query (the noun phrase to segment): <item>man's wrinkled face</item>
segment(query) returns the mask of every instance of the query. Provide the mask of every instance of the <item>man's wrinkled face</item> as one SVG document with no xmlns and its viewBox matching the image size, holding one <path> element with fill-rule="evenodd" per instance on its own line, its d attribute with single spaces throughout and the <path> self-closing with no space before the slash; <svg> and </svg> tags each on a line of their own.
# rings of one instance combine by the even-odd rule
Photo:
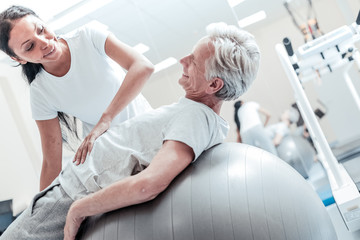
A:
<svg viewBox="0 0 360 240">
<path fill-rule="evenodd" d="M 209 83 L 206 79 L 205 74 L 206 70 L 205 65 L 206 60 L 212 55 L 213 49 L 213 45 L 207 37 L 200 40 L 195 46 L 193 52 L 189 55 L 181 59 L 180 62 L 183 66 L 183 72 L 182 76 L 179 80 L 179 84 L 183 87 L 186 92 L 186 96 L 200 96 L 203 94 Z"/>
</svg>

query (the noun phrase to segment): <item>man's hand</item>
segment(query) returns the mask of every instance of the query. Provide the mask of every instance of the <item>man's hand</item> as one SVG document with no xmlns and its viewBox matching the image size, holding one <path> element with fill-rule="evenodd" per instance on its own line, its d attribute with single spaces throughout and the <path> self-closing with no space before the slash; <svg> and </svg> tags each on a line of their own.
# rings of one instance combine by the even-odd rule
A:
<svg viewBox="0 0 360 240">
<path fill-rule="evenodd" d="M 84 221 L 85 217 L 78 217 L 72 207 L 71 206 L 68 212 L 64 229 L 64 240 L 75 240 L 76 235 L 79 229 L 82 222 Z"/>
<path fill-rule="evenodd" d="M 188 166 L 194 158 L 195 155 L 193 149 L 184 143 L 176 141 L 166 140 L 159 151 L 155 156 L 148 167 L 140 173 L 123 178 L 96 192 L 86 196 L 74 202 L 69 209 L 64 230 L 65 240 L 74 240 L 79 228 L 85 217 L 92 216 L 128 206 L 145 202 L 154 198 L 166 188 L 176 176 Z"/>
</svg>

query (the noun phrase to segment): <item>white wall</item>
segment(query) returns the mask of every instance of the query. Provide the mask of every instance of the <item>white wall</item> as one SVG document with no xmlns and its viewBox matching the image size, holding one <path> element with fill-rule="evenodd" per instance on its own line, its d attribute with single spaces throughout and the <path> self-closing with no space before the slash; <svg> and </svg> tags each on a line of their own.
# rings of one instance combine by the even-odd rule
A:
<svg viewBox="0 0 360 240">
<path fill-rule="evenodd" d="M 344 79 L 343 73 L 350 67 L 349 74 L 355 87 L 357 87 L 357 97 L 359 97 L 360 91 L 360 82 L 359 84 L 360 75 L 358 69 L 355 64 L 350 64 L 345 66 L 322 78 L 318 84 L 313 84 L 319 99 L 323 102 L 325 106 L 328 106 L 326 116 L 334 134 L 334 139 L 333 144 L 337 144 L 339 146 L 346 144 L 356 139 L 359 139 L 360 133 L 360 129 L 359 125 L 360 119 L 360 106 L 356 105 L 352 94 Z"/>
<path fill-rule="evenodd" d="M 12 67 L 7 64 L 0 64 L 0 102 L 1 116 L 0 133 L 1 131 L 0 144 L 0 200 L 13 199 L 13 210 L 15 214 L 22 210 L 30 201 L 32 196 L 38 191 L 39 181 L 39 175 L 41 163 L 41 155 L 39 135 L 34 122 L 31 117 L 28 96 L 28 87 L 21 77 L 20 68 L 16 68 Z"/>
</svg>

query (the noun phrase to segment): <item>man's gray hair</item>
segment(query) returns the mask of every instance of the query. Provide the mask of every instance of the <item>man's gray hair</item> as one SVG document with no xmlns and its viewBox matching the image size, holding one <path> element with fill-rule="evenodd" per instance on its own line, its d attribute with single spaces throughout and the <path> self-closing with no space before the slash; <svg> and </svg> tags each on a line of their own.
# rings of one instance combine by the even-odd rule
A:
<svg viewBox="0 0 360 240">
<path fill-rule="evenodd" d="M 217 92 L 216 96 L 221 99 L 226 100 L 236 99 L 248 89 L 256 77 L 259 66 L 260 58 L 260 50 L 253 36 L 246 31 L 234 26 L 223 23 L 213 23 L 206 27 L 207 34 L 215 49 L 214 55 L 207 59 L 205 66 L 206 71 L 205 75 L 207 80 L 218 77 L 224 81 L 224 85 L 222 89 Z"/>
</svg>

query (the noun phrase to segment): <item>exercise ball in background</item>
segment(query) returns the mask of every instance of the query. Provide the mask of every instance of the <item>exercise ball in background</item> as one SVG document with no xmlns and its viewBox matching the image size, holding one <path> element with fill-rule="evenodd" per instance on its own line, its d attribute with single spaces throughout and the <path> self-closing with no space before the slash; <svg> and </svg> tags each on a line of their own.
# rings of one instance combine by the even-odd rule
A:
<svg viewBox="0 0 360 240">
<path fill-rule="evenodd" d="M 330 240 L 337 239 L 336 234 L 328 214 L 322 202 L 303 177 L 282 160 L 256 147 L 237 143 L 225 143 L 216 146 L 203 153 L 198 160 L 177 177 L 165 192 L 152 201 L 145 203 L 117 210 L 103 215 L 90 218 L 84 236 L 80 239 L 93 240 L 105 239 L 138 240 L 244 240 L 254 239 L 259 240 L 273 239 L 280 240 L 284 239 L 293 240 L 301 239 L 306 240 Z"/>
<path fill-rule="evenodd" d="M 312 146 L 306 139 L 301 136 L 293 135 L 288 135 L 283 139 L 281 143 L 277 148 L 279 158 L 283 159 L 286 162 L 302 175 L 313 188 L 322 201 L 325 206 L 335 203 L 334 197 L 333 197 L 329 181 L 325 170 L 322 165 L 320 161 L 314 162 L 316 154 L 315 150 Z"/>
<path fill-rule="evenodd" d="M 286 162 L 301 174 L 305 178 L 309 178 L 309 172 L 314 162 L 314 159 L 316 155 L 315 151 L 311 145 L 307 140 L 300 136 L 292 135 L 288 135 L 282 139 L 280 144 L 277 148 L 279 158 L 280 158 Z"/>
</svg>

